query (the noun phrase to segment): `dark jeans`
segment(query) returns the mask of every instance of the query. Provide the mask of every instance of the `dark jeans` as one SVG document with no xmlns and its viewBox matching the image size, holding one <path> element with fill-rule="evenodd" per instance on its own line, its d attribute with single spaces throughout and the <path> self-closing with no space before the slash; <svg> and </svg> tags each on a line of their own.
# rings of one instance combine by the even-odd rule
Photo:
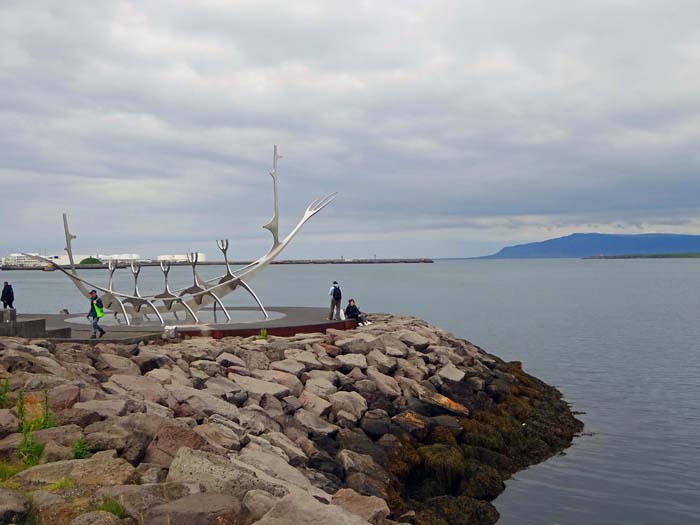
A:
<svg viewBox="0 0 700 525">
<path fill-rule="evenodd" d="M 7 309 L 8 307 L 11 309 L 13 309 L 13 301 L 3 301 L 3 305 L 4 309 Z"/>
<path fill-rule="evenodd" d="M 366 314 L 362 313 L 361 312 L 358 316 L 350 318 L 353 319 L 354 319 L 359 323 L 365 323 L 366 321 Z"/>
<path fill-rule="evenodd" d="M 92 318 L 92 324 L 93 334 L 96 335 L 99 333 L 103 333 L 104 331 L 99 325 L 99 318 L 95 317 Z"/>
<path fill-rule="evenodd" d="M 331 298 L 330 312 L 328 318 L 330 320 L 334 319 L 336 320 L 340 320 L 340 314 L 341 300 L 337 299 Z"/>
</svg>

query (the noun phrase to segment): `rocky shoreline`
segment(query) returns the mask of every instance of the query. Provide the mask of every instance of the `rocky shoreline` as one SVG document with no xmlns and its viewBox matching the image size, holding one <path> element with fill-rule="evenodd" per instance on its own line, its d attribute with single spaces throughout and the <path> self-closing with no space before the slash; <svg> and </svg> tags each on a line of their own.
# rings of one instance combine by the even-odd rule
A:
<svg viewBox="0 0 700 525">
<path fill-rule="evenodd" d="M 518 362 L 507 363 L 464 340 L 415 318 L 375 314 L 370 325 L 353 330 L 299 335 L 293 337 L 193 339 L 134 345 L 55 343 L 43 340 L 0 339 L 0 523 L 93 524 L 345 524 L 350 525 L 403 523 L 421 525 L 492 524 L 499 519 L 491 501 L 504 490 L 504 481 L 517 471 L 563 451 L 583 427 L 554 388 L 525 373 Z"/>
</svg>

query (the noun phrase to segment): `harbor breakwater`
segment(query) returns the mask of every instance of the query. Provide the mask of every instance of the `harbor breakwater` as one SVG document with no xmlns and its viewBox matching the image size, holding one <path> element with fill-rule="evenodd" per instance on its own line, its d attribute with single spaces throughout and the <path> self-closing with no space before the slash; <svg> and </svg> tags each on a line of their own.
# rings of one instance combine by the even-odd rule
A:
<svg viewBox="0 0 700 525">
<path fill-rule="evenodd" d="M 309 523 L 454 525 L 496 523 L 499 514 L 490 502 L 505 489 L 503 481 L 517 471 L 563 451 L 582 427 L 556 389 L 525 373 L 520 362 L 505 362 L 464 340 L 415 318 L 374 314 L 371 325 L 353 330 L 270 338 L 200 338 L 135 345 L 58 343 L 42 340 L 0 339 L 0 420 L 0 521 L 82 525 L 86 523 L 200 523 L 272 525 Z"/>
<path fill-rule="evenodd" d="M 308 265 L 312 264 L 316 265 L 323 264 L 337 265 L 396 264 L 431 264 L 435 262 L 429 258 L 414 258 L 410 259 L 402 258 L 398 259 L 376 258 L 366 258 L 364 259 L 310 259 L 276 260 L 271 262 L 272 265 Z M 38 271 L 53 271 L 55 265 L 48 266 L 44 265 L 29 266 L 23 265 L 3 265 L 0 270 L 11 271 Z M 108 264 L 104 263 L 102 264 L 76 264 L 75 268 L 79 270 L 108 269 Z M 226 261 L 204 261 L 196 263 L 199 266 L 226 266 Z M 138 261 L 138 265 L 147 267 L 151 266 L 155 267 L 160 266 L 160 261 Z M 229 266 L 247 266 L 254 261 L 229 261 Z M 191 263 L 184 261 L 172 261 L 168 263 L 172 266 L 191 266 Z M 130 263 L 120 262 L 115 266 L 118 268 L 126 268 L 130 266 Z M 66 264 L 63 268 L 68 269 L 72 267 Z"/>
</svg>

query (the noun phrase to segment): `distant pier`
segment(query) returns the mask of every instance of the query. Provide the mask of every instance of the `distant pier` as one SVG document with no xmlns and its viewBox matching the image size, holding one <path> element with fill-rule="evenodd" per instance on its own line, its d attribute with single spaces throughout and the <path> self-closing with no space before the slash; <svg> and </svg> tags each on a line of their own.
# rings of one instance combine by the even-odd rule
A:
<svg viewBox="0 0 700 525">
<path fill-rule="evenodd" d="M 284 260 L 274 261 L 270 264 L 277 265 L 308 264 L 427 264 L 434 263 L 434 260 L 427 258 L 407 258 L 388 259 L 384 258 L 348 259 L 312 259 Z M 21 270 L 50 271 L 52 267 L 42 266 L 29 266 L 5 265 L 0 269 L 8 271 Z M 108 264 L 75 264 L 76 269 L 84 270 L 89 269 L 106 269 Z M 198 263 L 198 266 L 223 266 L 226 264 L 222 261 L 205 261 Z M 230 266 L 244 266 L 252 263 L 254 261 L 229 261 Z M 159 261 L 143 261 L 138 264 L 143 267 L 152 266 L 159 266 Z M 191 264 L 183 260 L 183 262 L 170 262 L 171 266 L 188 266 Z M 123 268 L 129 267 L 129 263 L 119 263 L 116 267 Z M 63 265 L 62 268 L 70 268 L 70 265 Z"/>
</svg>

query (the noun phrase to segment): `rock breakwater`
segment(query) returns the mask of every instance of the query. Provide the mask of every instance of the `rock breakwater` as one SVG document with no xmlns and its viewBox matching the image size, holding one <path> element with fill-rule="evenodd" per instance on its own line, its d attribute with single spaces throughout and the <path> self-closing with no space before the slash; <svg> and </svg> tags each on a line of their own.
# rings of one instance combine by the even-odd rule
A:
<svg viewBox="0 0 700 525">
<path fill-rule="evenodd" d="M 211 524 L 388 524 L 445 525 L 495 523 L 499 515 L 490 502 L 504 489 L 503 481 L 516 471 L 564 450 L 582 428 L 556 390 L 524 372 L 519 362 L 508 363 L 443 330 L 413 318 L 375 314 L 371 325 L 353 330 L 282 337 L 205 339 L 133 345 L 98 344 L 94 346 L 0 338 L 0 513 L 0 522 L 65 524 L 98 523 Z"/>
</svg>

